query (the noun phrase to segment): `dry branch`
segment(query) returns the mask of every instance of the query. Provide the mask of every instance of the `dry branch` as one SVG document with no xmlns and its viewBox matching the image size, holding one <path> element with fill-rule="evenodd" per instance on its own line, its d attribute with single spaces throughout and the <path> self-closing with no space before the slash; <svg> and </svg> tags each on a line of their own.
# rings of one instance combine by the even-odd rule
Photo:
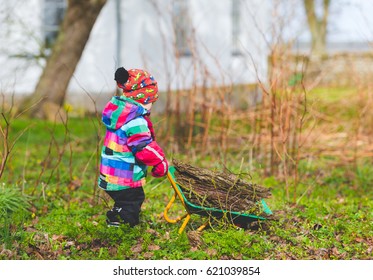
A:
<svg viewBox="0 0 373 280">
<path fill-rule="evenodd" d="M 249 212 L 258 215 L 260 210 L 257 202 L 263 198 L 267 198 L 271 196 L 270 189 L 261 186 L 244 180 L 237 174 L 216 172 L 206 169 L 195 167 L 173 159 L 173 164 L 176 170 L 175 174 L 177 182 L 190 202 L 202 207 L 208 207 L 231 211 L 244 212 Z"/>
</svg>

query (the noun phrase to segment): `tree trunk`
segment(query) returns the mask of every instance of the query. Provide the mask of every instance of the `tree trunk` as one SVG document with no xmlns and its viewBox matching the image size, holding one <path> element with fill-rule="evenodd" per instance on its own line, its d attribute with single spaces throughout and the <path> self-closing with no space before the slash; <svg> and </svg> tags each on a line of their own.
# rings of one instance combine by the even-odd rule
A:
<svg viewBox="0 0 373 280">
<path fill-rule="evenodd" d="M 330 0 L 323 0 L 323 13 L 320 19 L 317 15 L 315 8 L 315 0 L 304 0 L 304 5 L 306 13 L 308 25 L 311 34 L 312 46 L 313 55 L 320 56 L 326 53 L 326 45 L 327 27 L 329 11 L 330 4 Z"/>
<path fill-rule="evenodd" d="M 68 7 L 64 18 L 61 24 L 58 36 L 48 60 L 34 92 L 31 96 L 25 99 L 22 105 L 22 109 L 31 108 L 29 112 L 32 117 L 45 118 L 43 119 L 55 120 L 58 114 L 63 117 L 64 114 L 61 108 L 64 102 L 67 88 L 87 42 L 94 24 L 102 8 L 105 4 L 107 0 L 88 0 L 84 1 L 78 0 L 68 0 Z"/>
</svg>

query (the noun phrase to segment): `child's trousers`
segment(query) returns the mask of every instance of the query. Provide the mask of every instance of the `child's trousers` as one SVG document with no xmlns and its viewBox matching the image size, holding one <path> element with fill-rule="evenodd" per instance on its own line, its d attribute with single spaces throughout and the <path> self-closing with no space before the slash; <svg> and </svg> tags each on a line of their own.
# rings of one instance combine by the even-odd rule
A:
<svg viewBox="0 0 373 280">
<path fill-rule="evenodd" d="M 117 191 L 105 191 L 114 201 L 114 207 L 121 210 L 118 213 L 123 223 L 127 223 L 131 226 L 135 226 L 135 225 L 139 224 L 139 216 L 141 209 L 142 204 L 145 199 L 145 195 L 144 191 L 142 187 L 133 188 Z"/>
</svg>

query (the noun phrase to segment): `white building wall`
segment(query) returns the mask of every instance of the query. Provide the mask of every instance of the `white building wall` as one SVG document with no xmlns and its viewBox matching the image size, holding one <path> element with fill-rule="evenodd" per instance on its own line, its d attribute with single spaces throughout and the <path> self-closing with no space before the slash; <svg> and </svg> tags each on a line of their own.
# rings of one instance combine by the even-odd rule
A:
<svg viewBox="0 0 373 280">
<path fill-rule="evenodd" d="M 204 82 L 207 86 L 216 85 L 226 85 L 230 83 L 229 78 L 231 51 L 231 33 L 232 27 L 230 14 L 231 4 L 231 0 L 220 0 L 218 6 L 215 0 L 207 0 L 205 1 L 191 0 L 193 19 L 193 26 L 196 33 L 195 35 L 197 58 L 195 62 L 199 66 L 196 81 L 201 86 Z M 209 71 L 209 77 L 206 77 L 205 70 Z"/>
<path fill-rule="evenodd" d="M 193 38 L 193 55 L 176 58 L 174 44 L 174 31 L 172 25 L 172 0 L 120 0 L 121 31 L 120 58 L 117 54 L 116 15 L 116 0 L 108 0 L 97 20 L 83 54 L 68 88 L 68 102 L 72 103 L 81 102 L 88 97 L 85 92 L 95 96 L 99 94 L 104 100 L 116 90 L 113 78 L 115 69 L 120 66 L 127 68 L 144 68 L 153 74 L 157 80 L 161 90 L 170 89 L 190 88 L 195 82 L 199 85 L 228 85 L 232 83 L 255 83 L 258 68 L 262 77 L 265 73 L 267 48 L 261 35 L 267 27 L 267 16 L 269 12 L 269 1 L 254 0 L 243 1 L 245 9 L 251 10 L 242 17 L 247 33 L 243 33 L 241 39 L 244 51 L 241 56 L 232 56 L 232 37 L 231 0 L 190 0 L 190 14 L 192 18 Z M 7 56 L 23 52 L 37 53 L 41 36 L 41 15 L 43 0 L 2 0 L 0 17 L 2 26 L 0 34 L 1 49 L 0 58 L 1 67 L 0 74 L 0 88 L 2 92 L 13 92 L 17 94 L 32 93 L 40 76 L 44 62 L 40 60 L 11 59 Z M 22 19 L 22 24 L 10 23 L 7 17 L 13 20 L 15 16 Z M 17 13 L 2 12 L 7 9 Z"/>
<path fill-rule="evenodd" d="M 39 53 L 41 32 L 40 24 L 41 18 L 41 0 L 19 1 L 1 0 L 0 5 L 0 89 L 1 92 L 16 93 L 20 94 L 32 92 L 41 73 L 44 63 L 33 56 Z"/>
<path fill-rule="evenodd" d="M 169 0 L 152 1 L 148 0 L 143 1 L 142 9 L 138 11 L 138 0 L 126 0 L 123 15 L 123 45 L 122 64 L 129 67 L 143 67 L 152 72 L 159 82 L 160 89 L 164 89 L 170 84 L 172 88 L 190 88 L 196 81 L 200 86 L 204 83 L 208 85 L 214 83 L 220 85 L 226 85 L 232 82 L 245 83 L 254 83 L 258 80 L 256 71 L 260 71 L 259 75 L 263 77 L 266 70 L 266 56 L 268 52 L 268 46 L 264 43 L 264 39 L 260 34 L 268 29 L 268 22 L 265 15 L 269 13 L 269 2 L 257 0 L 242 1 L 244 9 L 252 9 L 249 14 L 242 14 L 244 28 L 246 32 L 242 34 L 241 40 L 244 51 L 240 57 L 232 57 L 232 37 L 231 0 L 190 0 L 190 13 L 192 17 L 192 27 L 195 32 L 191 40 L 195 47 L 192 56 L 175 57 L 175 53 L 171 14 L 173 1 Z M 209 72 L 209 78 L 206 82 L 205 69 Z M 132 13 L 137 9 L 136 18 Z M 259 15 L 262 19 L 253 19 Z"/>
<path fill-rule="evenodd" d="M 233 56 L 231 61 L 232 83 L 238 84 L 251 83 L 256 83 L 259 78 L 262 82 L 266 82 L 267 72 L 267 59 L 269 52 L 269 38 L 271 34 L 270 27 L 271 4 L 269 0 L 264 1 L 260 0 L 249 0 L 251 1 L 240 0 L 242 8 L 241 26 L 242 30 L 239 41 L 241 52 L 241 56 Z"/>
</svg>

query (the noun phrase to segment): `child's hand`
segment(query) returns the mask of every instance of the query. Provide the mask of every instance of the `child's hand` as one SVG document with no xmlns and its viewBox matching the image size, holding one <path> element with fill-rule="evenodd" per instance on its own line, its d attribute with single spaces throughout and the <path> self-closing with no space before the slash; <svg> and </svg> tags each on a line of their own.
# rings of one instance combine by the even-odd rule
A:
<svg viewBox="0 0 373 280">
<path fill-rule="evenodd" d="M 153 168 L 151 172 L 152 176 L 155 177 L 162 177 L 166 175 L 168 171 L 168 163 L 166 159 L 164 159 L 164 160 L 155 166 Z"/>
</svg>

